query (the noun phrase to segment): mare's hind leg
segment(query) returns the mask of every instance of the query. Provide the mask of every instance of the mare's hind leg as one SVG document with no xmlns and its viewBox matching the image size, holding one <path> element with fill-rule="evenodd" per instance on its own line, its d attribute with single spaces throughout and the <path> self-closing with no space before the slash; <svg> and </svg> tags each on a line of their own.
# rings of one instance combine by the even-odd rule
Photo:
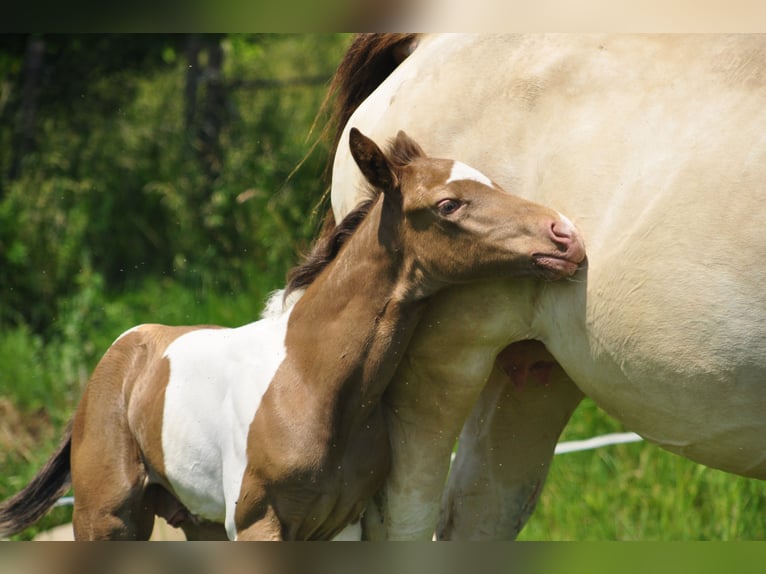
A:
<svg viewBox="0 0 766 574">
<path fill-rule="evenodd" d="M 154 515 L 150 497 L 146 498 L 147 474 L 138 445 L 127 427 L 127 422 L 116 400 L 114 407 L 97 403 L 88 388 L 75 417 L 73 427 L 71 470 L 75 499 L 73 521 L 75 540 L 131 539 L 148 540 L 152 531 Z M 94 401 L 94 408 L 88 409 L 89 399 Z"/>
<path fill-rule="evenodd" d="M 531 515 L 543 485 L 561 432 L 583 395 L 540 342 L 524 341 L 508 346 L 498 357 L 491 376 L 461 433 L 458 451 L 445 489 L 437 533 L 438 539 L 514 539 Z"/>
</svg>

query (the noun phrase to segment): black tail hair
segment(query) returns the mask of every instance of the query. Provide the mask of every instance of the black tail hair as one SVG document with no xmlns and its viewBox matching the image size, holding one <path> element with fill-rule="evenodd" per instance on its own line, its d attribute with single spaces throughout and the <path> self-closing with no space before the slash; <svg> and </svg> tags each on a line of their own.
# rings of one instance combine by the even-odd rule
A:
<svg viewBox="0 0 766 574">
<path fill-rule="evenodd" d="M 7 537 L 22 531 L 32 525 L 48 512 L 59 498 L 67 492 L 71 485 L 70 460 L 72 425 L 71 420 L 57 449 L 31 481 L 19 492 L 0 504 L 0 537 Z"/>
</svg>

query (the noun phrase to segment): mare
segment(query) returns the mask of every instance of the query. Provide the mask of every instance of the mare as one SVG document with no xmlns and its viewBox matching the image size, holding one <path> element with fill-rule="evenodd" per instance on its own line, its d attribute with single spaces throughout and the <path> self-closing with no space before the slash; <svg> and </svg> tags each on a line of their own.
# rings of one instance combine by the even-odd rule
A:
<svg viewBox="0 0 766 574">
<path fill-rule="evenodd" d="M 233 329 L 203 326 L 140 325 L 120 336 L 97 365 L 60 448 L 27 487 L 0 507 L 0 532 L 16 533 L 42 514 L 71 483 L 75 491 L 74 528 L 76 539 L 148 539 L 155 514 L 182 528 L 189 539 L 224 537 L 246 540 L 281 540 L 330 539 L 357 520 L 371 497 L 380 488 L 390 465 L 389 446 L 380 400 L 429 298 L 445 287 L 499 276 L 557 279 L 575 274 L 586 254 L 573 224 L 555 211 L 502 192 L 488 177 L 462 163 L 427 156 L 416 142 L 400 131 L 385 152 L 357 130 L 349 131 L 349 150 L 373 197 L 367 204 L 349 214 L 329 236 L 320 238 L 304 264 L 292 273 L 287 296 L 297 302 L 254 323 Z"/>
<path fill-rule="evenodd" d="M 344 142 L 351 124 L 380 139 L 401 126 L 430 151 L 444 157 L 460 157 L 494 178 L 504 189 L 559 210 L 571 217 L 588 246 L 588 271 L 577 284 L 497 281 L 451 288 L 434 296 L 383 399 L 392 448 L 392 468 L 377 502 L 365 516 L 372 538 L 453 538 L 513 539 L 528 519 L 544 483 L 558 437 L 583 395 L 647 440 L 699 463 L 748 477 L 766 478 L 766 243 L 766 35 L 393 35 L 381 34 L 356 37 L 338 69 L 334 82 L 340 142 Z M 332 165 L 332 201 L 335 217 L 341 217 L 366 196 L 341 145 Z M 459 434 L 459 449 L 445 488 L 450 453 Z"/>
</svg>

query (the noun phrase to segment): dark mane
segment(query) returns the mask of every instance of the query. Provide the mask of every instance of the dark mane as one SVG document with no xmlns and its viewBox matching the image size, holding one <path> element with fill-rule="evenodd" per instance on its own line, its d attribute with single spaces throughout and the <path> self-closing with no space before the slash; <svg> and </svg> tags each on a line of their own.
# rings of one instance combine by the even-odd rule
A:
<svg viewBox="0 0 766 574">
<path fill-rule="evenodd" d="M 335 127 L 330 157 L 333 157 L 341 134 L 352 113 L 398 66 L 411 52 L 414 47 L 418 34 L 408 33 L 366 33 L 356 35 L 343 57 L 332 80 L 321 109 L 325 110 L 332 105 L 330 125 Z"/>
<path fill-rule="evenodd" d="M 332 163 L 341 134 L 351 115 L 356 109 L 396 68 L 403 60 L 407 58 L 416 45 L 418 34 L 410 33 L 363 33 L 354 37 L 337 68 L 316 118 L 315 126 L 320 117 L 330 116 L 319 138 L 329 137 L 329 132 L 333 129 L 329 155 L 330 159 L 325 174 L 325 180 L 328 181 Z"/>
<path fill-rule="evenodd" d="M 325 220 L 324 227 L 309 252 L 301 263 L 289 272 L 287 278 L 288 282 L 285 292 L 285 298 L 296 289 L 304 288 L 310 285 L 336 256 L 345 243 L 353 234 L 365 218 L 376 199 L 371 199 L 363 202 L 353 210 L 336 226 L 328 225 L 329 218 Z"/>
<path fill-rule="evenodd" d="M 332 138 L 329 150 L 329 160 L 324 170 L 323 181 L 329 186 L 332 164 L 340 137 L 349 118 L 356 109 L 415 48 L 419 34 L 407 33 L 365 33 L 354 36 L 333 77 L 310 131 L 314 131 L 323 118 L 327 118 L 317 139 L 301 163 L 312 153 L 320 141 Z M 334 227 L 335 221 L 332 210 L 328 208 L 323 220 L 320 234 L 323 235 Z M 323 193 L 314 210 L 314 216 L 328 201 L 329 187 Z"/>
<path fill-rule="evenodd" d="M 368 182 L 368 199 L 362 202 L 343 219 L 337 226 L 333 225 L 333 213 L 330 209 L 324 221 L 322 229 L 308 254 L 304 256 L 304 261 L 291 270 L 287 276 L 287 285 L 284 296 L 285 298 L 296 289 L 304 288 L 311 284 L 337 255 L 342 247 L 353 234 L 365 218 L 381 191 L 372 187 Z M 395 171 L 402 169 L 416 159 L 425 155 L 421 148 L 413 141 L 398 136 L 389 141 L 387 147 L 387 156 L 391 161 Z"/>
<path fill-rule="evenodd" d="M 411 52 L 415 45 L 418 34 L 408 33 L 363 33 L 354 37 L 338 67 L 317 116 L 317 120 L 330 110 L 330 117 L 323 131 L 325 137 L 330 129 L 334 129 L 325 180 L 329 182 L 329 173 L 341 134 L 352 113 L 394 70 Z M 307 287 L 336 256 L 340 249 L 356 229 L 369 211 L 375 200 L 364 202 L 348 214 L 341 223 L 336 226 L 332 209 L 327 210 L 319 236 L 302 262 L 288 273 L 288 283 L 285 296 L 297 289 Z M 401 164 L 409 163 L 408 159 L 396 151 L 393 143 L 389 148 L 396 163 Z"/>
</svg>

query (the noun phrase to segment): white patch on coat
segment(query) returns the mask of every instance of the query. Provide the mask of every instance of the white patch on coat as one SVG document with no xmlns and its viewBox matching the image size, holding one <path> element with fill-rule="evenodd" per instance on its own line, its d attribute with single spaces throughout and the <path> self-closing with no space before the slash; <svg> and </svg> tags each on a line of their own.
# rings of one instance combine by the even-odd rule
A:
<svg viewBox="0 0 766 574">
<path fill-rule="evenodd" d="M 269 294 L 261 318 L 276 317 L 289 310 L 295 305 L 305 292 L 305 288 L 301 288 L 293 291 L 285 297 L 286 289 L 276 290 Z"/>
<path fill-rule="evenodd" d="M 283 289 L 270 292 L 263 310 L 261 314 L 261 318 L 274 317 L 281 315 L 287 308 L 284 296 L 285 290 Z"/>
<path fill-rule="evenodd" d="M 488 186 L 493 187 L 493 181 L 485 175 L 476 169 L 463 163 L 458 161 L 454 161 L 450 175 L 446 183 L 448 184 L 454 181 L 467 180 L 473 180 Z"/>
<path fill-rule="evenodd" d="M 235 329 L 203 329 L 185 334 L 170 344 L 165 354 L 170 363 L 169 381 L 166 389 L 163 416 L 162 439 L 166 475 L 179 500 L 194 514 L 210 520 L 224 523 L 230 540 L 236 538 L 234 515 L 247 460 L 246 453 L 248 431 L 263 396 L 286 354 L 284 342 L 290 311 L 276 316 L 271 316 Z"/>
</svg>

